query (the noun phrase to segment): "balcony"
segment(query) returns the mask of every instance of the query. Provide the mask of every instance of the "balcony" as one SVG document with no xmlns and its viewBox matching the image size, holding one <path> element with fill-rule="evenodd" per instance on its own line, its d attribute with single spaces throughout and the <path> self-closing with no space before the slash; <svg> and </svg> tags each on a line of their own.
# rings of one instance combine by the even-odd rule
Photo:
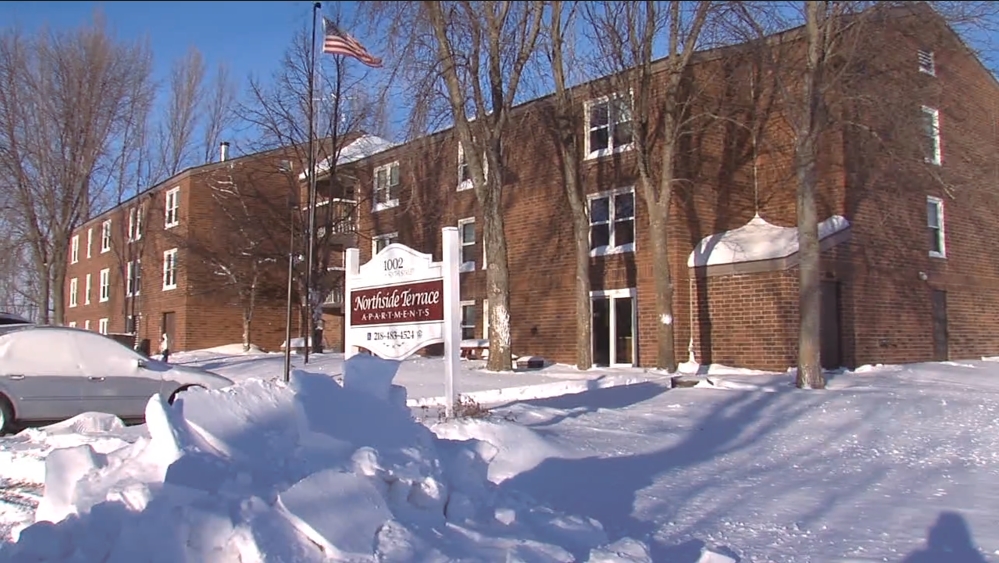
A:
<svg viewBox="0 0 999 563">
<path fill-rule="evenodd" d="M 344 303 L 344 291 L 342 287 L 339 287 L 332 290 L 326 297 L 322 306 L 332 308 L 343 307 Z"/>
<path fill-rule="evenodd" d="M 333 198 L 327 199 L 323 198 L 317 201 L 316 212 L 317 236 L 322 237 L 328 235 L 352 235 L 357 232 L 358 224 L 357 201 L 339 198 Z"/>
</svg>

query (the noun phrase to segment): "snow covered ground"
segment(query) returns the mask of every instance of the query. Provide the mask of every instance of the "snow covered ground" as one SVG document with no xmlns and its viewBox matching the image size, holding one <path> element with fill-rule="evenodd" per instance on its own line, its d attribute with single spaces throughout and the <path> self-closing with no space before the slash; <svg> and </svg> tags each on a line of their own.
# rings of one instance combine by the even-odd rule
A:
<svg viewBox="0 0 999 563">
<path fill-rule="evenodd" d="M 176 361 L 197 363 L 241 382 L 230 390 L 191 393 L 177 409 L 151 400 L 147 425 L 124 428 L 113 418 L 93 416 L 0 439 L 0 533 L 12 541 L 0 548 L 0 561 L 320 561 L 324 559 L 398 561 L 497 561 L 833 562 L 974 563 L 999 559 L 999 362 L 988 361 L 876 367 L 832 375 L 828 391 L 796 391 L 788 374 L 756 374 L 713 368 L 710 379 L 693 388 L 667 389 L 666 378 L 636 370 L 595 370 L 584 374 L 556 366 L 537 373 L 489 374 L 467 362 L 456 389 L 492 406 L 489 417 L 420 424 L 410 418 L 443 390 L 441 361 L 421 358 L 402 363 L 393 382 L 408 389 L 408 410 L 399 391 L 390 391 L 384 364 L 361 359 L 359 370 L 338 386 L 322 375 L 344 374 L 342 357 L 323 355 L 305 369 L 296 357 L 296 379 L 289 385 L 265 380 L 281 374 L 281 355 L 229 355 L 217 351 L 175 356 Z M 58 522 L 29 526 L 37 517 Z"/>
</svg>

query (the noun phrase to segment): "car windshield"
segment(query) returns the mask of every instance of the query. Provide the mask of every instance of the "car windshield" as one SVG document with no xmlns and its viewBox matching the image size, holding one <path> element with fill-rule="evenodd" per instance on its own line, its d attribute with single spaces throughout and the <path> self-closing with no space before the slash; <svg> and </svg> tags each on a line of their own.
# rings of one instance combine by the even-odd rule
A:
<svg viewBox="0 0 999 563">
<path fill-rule="evenodd" d="M 30 324 L 28 320 L 12 315 L 8 314 L 0 313 L 0 325 L 11 325 Z"/>
</svg>

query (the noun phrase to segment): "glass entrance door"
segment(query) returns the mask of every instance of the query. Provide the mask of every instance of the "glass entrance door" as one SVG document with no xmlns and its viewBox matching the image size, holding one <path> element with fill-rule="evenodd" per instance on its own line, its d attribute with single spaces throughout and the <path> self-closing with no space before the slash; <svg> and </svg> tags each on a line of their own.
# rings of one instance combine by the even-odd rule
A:
<svg viewBox="0 0 999 563">
<path fill-rule="evenodd" d="M 598 366 L 634 366 L 635 346 L 635 299 L 629 289 L 609 292 L 595 292 L 591 300 L 592 328 L 592 350 L 594 364 Z"/>
</svg>

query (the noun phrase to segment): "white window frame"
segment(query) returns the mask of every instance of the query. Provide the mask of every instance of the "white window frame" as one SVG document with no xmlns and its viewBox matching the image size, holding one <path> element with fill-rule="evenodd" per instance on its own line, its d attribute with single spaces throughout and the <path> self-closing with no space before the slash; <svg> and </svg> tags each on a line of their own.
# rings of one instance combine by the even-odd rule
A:
<svg viewBox="0 0 999 563">
<path fill-rule="evenodd" d="M 942 149 L 940 119 L 940 113 L 938 109 L 926 106 L 922 106 L 922 113 L 931 117 L 933 130 L 931 137 L 934 143 L 934 152 L 933 156 L 926 156 L 925 160 L 927 163 L 939 166 L 942 165 Z"/>
<path fill-rule="evenodd" d="M 920 72 L 932 76 L 936 77 L 934 51 L 921 49 L 917 51 L 918 68 Z"/>
<path fill-rule="evenodd" d="M 462 180 L 462 168 L 469 166 L 465 160 L 465 153 L 463 144 L 460 140 L 457 144 L 458 152 L 457 181 L 458 179 L 457 191 L 464 191 L 474 188 L 470 170 L 468 172 L 469 178 Z M 488 179 L 489 172 L 489 162 L 486 154 L 483 154 L 482 162 L 483 166 L 483 172 Z"/>
<path fill-rule="evenodd" d="M 110 268 L 105 268 L 100 271 L 99 298 L 99 302 L 105 302 L 109 301 L 110 295 Z"/>
<path fill-rule="evenodd" d="M 372 192 L 373 196 L 373 205 L 372 210 L 375 212 L 396 207 L 399 205 L 398 188 L 401 184 L 401 171 L 398 160 L 376 167 L 373 172 L 373 188 Z M 379 172 L 385 171 L 387 182 L 384 189 L 390 191 L 393 184 L 391 184 L 392 168 L 397 168 L 397 177 L 398 183 L 394 184 L 397 189 L 396 198 L 383 202 L 379 202 L 379 195 L 378 176 Z"/>
<path fill-rule="evenodd" d="M 98 322 L 98 331 L 100 334 L 107 335 L 109 328 L 109 318 L 101 318 Z"/>
<path fill-rule="evenodd" d="M 92 276 L 89 272 L 85 277 L 85 281 L 84 302 L 85 305 L 90 305 L 91 303 L 92 280 Z"/>
<path fill-rule="evenodd" d="M 76 328 L 77 324 L 75 321 L 71 321 L 68 323 L 68 327 L 71 328 Z"/>
<path fill-rule="evenodd" d="M 93 230 L 93 227 L 88 228 L 87 245 L 87 249 L 86 256 L 88 259 L 92 257 Z"/>
<path fill-rule="evenodd" d="M 76 264 L 79 260 L 79 235 L 73 235 L 71 239 L 71 264 Z"/>
<path fill-rule="evenodd" d="M 102 222 L 101 243 L 100 253 L 102 254 L 111 250 L 112 236 L 112 219 L 107 219 Z"/>
<path fill-rule="evenodd" d="M 605 198 L 609 198 L 609 215 L 610 245 L 593 248 L 589 251 L 591 256 L 602 256 L 614 254 L 632 253 L 636 251 L 638 235 L 637 228 L 637 196 L 632 186 L 588 194 L 586 203 L 590 226 L 588 237 L 592 238 L 592 232 L 593 220 L 590 216 L 591 201 Z M 633 193 L 633 208 L 632 225 L 634 241 L 623 245 L 615 245 L 615 239 L 614 224 L 616 220 L 613 202 L 614 197 L 626 193 Z"/>
<path fill-rule="evenodd" d="M 89 319 L 88 319 L 84 321 L 84 329 L 86 330 L 90 330 L 91 328 Z"/>
<path fill-rule="evenodd" d="M 467 217 L 459 220 L 457 224 L 459 232 L 459 257 L 465 258 L 459 265 L 459 272 L 463 273 L 475 270 L 477 260 L 473 259 L 469 261 L 464 252 L 464 246 L 474 246 L 479 237 L 477 229 L 474 229 L 475 221 L 475 217 Z M 466 244 L 463 238 L 463 227 L 468 224 L 473 224 L 473 242 Z"/>
<path fill-rule="evenodd" d="M 585 159 L 594 159 L 630 150 L 634 148 L 634 125 L 633 94 L 630 90 L 627 94 L 616 94 L 604 96 L 588 100 L 584 104 L 584 135 Z M 625 97 L 631 99 L 631 105 L 632 141 L 628 143 L 617 146 L 606 147 L 594 149 L 590 146 L 590 133 L 592 129 L 590 122 L 591 112 L 592 107 L 599 104 L 606 104 L 615 99 Z M 608 111 L 608 138 L 610 143 L 613 143 L 613 130 L 616 123 Z"/>
<path fill-rule="evenodd" d="M 484 299 L 482 303 L 482 315 L 483 323 L 482 338 L 488 340 L 489 336 L 489 303 L 488 299 Z"/>
<path fill-rule="evenodd" d="M 136 296 L 140 295 L 141 287 L 141 264 L 140 260 L 135 260 L 127 263 L 126 282 L 126 296 Z M 135 288 L 133 285 L 136 280 L 138 283 Z M 138 278 L 136 279 L 137 269 L 138 271 Z"/>
<path fill-rule="evenodd" d="M 469 326 L 471 326 L 473 336 L 468 340 L 475 339 L 476 329 L 474 319 L 471 325 L 465 324 L 464 312 L 466 307 L 471 307 L 474 315 L 476 310 L 476 301 L 472 300 L 460 301 L 459 306 L 459 331 L 462 340 L 467 340 L 464 336 L 464 329 Z"/>
<path fill-rule="evenodd" d="M 142 236 L 143 219 L 142 206 L 140 205 L 130 209 L 129 213 L 128 230 L 128 241 L 133 242 L 141 240 Z"/>
<path fill-rule="evenodd" d="M 398 240 L 398 232 L 393 232 L 391 233 L 387 233 L 376 235 L 372 237 L 372 257 L 378 253 L 378 243 L 383 240 L 390 240 L 389 245 Z"/>
<path fill-rule="evenodd" d="M 163 291 L 177 289 L 177 248 L 173 248 L 165 251 L 163 254 L 163 266 L 162 273 Z"/>
<path fill-rule="evenodd" d="M 75 277 L 70 280 L 69 294 L 69 307 L 73 308 L 77 307 L 78 303 L 78 289 L 79 291 L 78 282 L 78 278 Z"/>
<path fill-rule="evenodd" d="M 590 313 L 592 322 L 592 304 L 595 299 L 602 298 L 618 299 L 631 297 L 632 301 L 631 315 L 632 319 L 632 342 L 631 351 L 632 363 L 620 363 L 615 361 L 617 354 L 616 348 L 617 336 L 616 310 L 612 304 L 610 312 L 611 317 L 610 322 L 610 363 L 609 367 L 632 367 L 638 363 L 637 351 L 638 333 L 639 328 L 638 321 L 638 295 L 637 288 L 624 288 L 626 289 L 596 290 L 590 292 Z M 591 337 L 591 358 L 593 353 Z"/>
<path fill-rule="evenodd" d="M 168 229 L 179 225 L 179 196 L 180 186 L 169 189 L 165 194 L 164 217 L 164 229 Z"/>
<path fill-rule="evenodd" d="M 928 205 L 933 205 L 936 209 L 936 216 L 938 223 L 938 240 L 940 248 L 939 252 L 930 249 L 928 253 L 930 257 L 939 258 L 943 259 L 947 257 L 946 250 L 945 210 L 943 199 L 933 196 L 927 196 L 926 200 Z M 927 216 L 927 228 L 930 228 Z"/>
</svg>

